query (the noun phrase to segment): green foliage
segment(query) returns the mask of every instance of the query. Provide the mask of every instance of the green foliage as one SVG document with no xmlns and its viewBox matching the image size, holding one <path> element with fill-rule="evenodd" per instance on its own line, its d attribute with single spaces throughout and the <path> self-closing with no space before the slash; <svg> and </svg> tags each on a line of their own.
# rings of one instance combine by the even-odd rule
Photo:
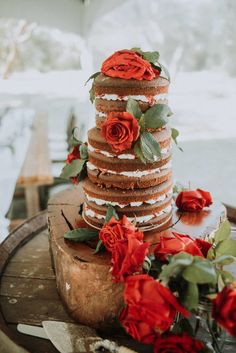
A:
<svg viewBox="0 0 236 353">
<path fill-rule="evenodd" d="M 64 236 L 65 239 L 76 242 L 85 242 L 92 239 L 97 237 L 98 235 L 98 231 L 93 229 L 87 228 L 79 228 L 77 229 L 76 229 L 66 232 Z"/>
<path fill-rule="evenodd" d="M 141 161 L 142 163 L 146 164 L 146 160 L 143 154 L 142 150 L 140 146 L 140 142 L 139 140 L 135 143 L 134 148 L 134 152 L 137 158 L 138 157 Z"/>
<path fill-rule="evenodd" d="M 173 114 L 168 105 L 164 104 L 155 104 L 149 109 L 145 112 L 144 117 L 144 121 L 145 129 L 155 129 L 160 128 L 164 126 L 168 123 L 168 119 L 167 118 Z"/>
<path fill-rule="evenodd" d="M 185 268 L 182 273 L 182 276 L 186 281 L 197 284 L 208 284 L 212 285 L 216 284 L 217 280 L 217 276 L 216 271 L 213 264 L 208 260 L 204 258 L 196 256 L 194 256 L 194 260 L 191 265 Z"/>
<path fill-rule="evenodd" d="M 107 210 L 105 219 L 105 223 L 108 223 L 109 221 L 112 217 L 113 215 L 118 221 L 119 217 L 115 209 L 112 205 L 109 204 L 107 208 Z"/>
<path fill-rule="evenodd" d="M 199 300 L 199 292 L 198 285 L 195 283 L 188 282 L 187 287 L 187 288 L 182 299 L 182 303 L 189 311 L 197 309 Z"/>
<path fill-rule="evenodd" d="M 128 98 L 127 104 L 126 107 L 126 111 L 133 115 L 135 118 L 139 120 L 141 118 L 142 114 L 142 112 L 137 101 L 131 98 Z"/>
<path fill-rule="evenodd" d="M 171 135 L 174 142 L 179 149 L 179 150 L 183 152 L 183 150 L 178 144 L 177 138 L 179 135 L 179 131 L 177 129 L 173 128 L 171 128 Z"/>
<path fill-rule="evenodd" d="M 99 240 L 96 247 L 95 252 L 94 250 L 93 254 L 96 254 L 106 249 L 105 248 L 105 247 L 101 240 Z"/>
<path fill-rule="evenodd" d="M 76 177 L 82 171 L 83 167 L 86 162 L 86 160 L 78 159 L 74 160 L 69 164 L 66 164 L 62 170 L 61 175 L 60 173 L 60 178 L 66 179 L 70 179 L 72 177 Z"/>
<path fill-rule="evenodd" d="M 82 143 L 79 148 L 81 159 L 87 160 L 88 158 L 88 148 L 86 144 Z"/>
<path fill-rule="evenodd" d="M 229 221 L 227 220 L 225 220 L 221 225 L 219 229 L 215 232 L 214 239 L 214 243 L 217 244 L 220 242 L 225 240 L 229 238 L 231 233 L 231 226 Z"/>
<path fill-rule="evenodd" d="M 85 85 L 92 79 L 94 79 L 102 72 L 96 72 L 90 76 L 85 83 Z"/>
<path fill-rule="evenodd" d="M 74 127 L 71 134 L 70 145 L 72 145 L 74 147 L 78 145 L 78 144 L 82 144 L 83 142 L 79 140 L 76 136 L 76 131 L 80 129 L 78 127 Z"/>
<path fill-rule="evenodd" d="M 143 155 L 145 159 L 149 162 L 153 162 L 156 160 L 155 157 L 161 158 L 161 149 L 159 144 L 154 138 L 152 134 L 148 132 L 142 132 L 140 136 L 140 147 Z"/>
</svg>

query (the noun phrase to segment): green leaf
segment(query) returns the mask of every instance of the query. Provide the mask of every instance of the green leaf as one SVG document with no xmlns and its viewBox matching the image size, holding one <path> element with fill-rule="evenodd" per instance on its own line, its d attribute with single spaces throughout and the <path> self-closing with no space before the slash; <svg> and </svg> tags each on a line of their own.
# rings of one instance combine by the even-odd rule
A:
<svg viewBox="0 0 236 353">
<path fill-rule="evenodd" d="M 88 148 L 86 144 L 82 143 L 79 148 L 81 159 L 86 160 L 88 159 Z"/>
<path fill-rule="evenodd" d="M 196 310 L 198 306 L 199 298 L 199 294 L 198 285 L 195 283 L 188 282 L 188 286 L 186 291 L 183 296 L 182 301 L 183 305 L 189 310 Z"/>
<path fill-rule="evenodd" d="M 78 228 L 80 229 L 76 229 L 66 232 L 64 236 L 65 239 L 70 240 L 76 242 L 85 242 L 94 238 L 98 236 L 98 231 L 93 229 L 87 228 Z"/>
<path fill-rule="evenodd" d="M 141 48 L 137 47 L 134 47 L 129 50 L 136 52 L 137 52 L 142 55 L 143 52 L 142 52 Z"/>
<path fill-rule="evenodd" d="M 222 270 L 217 271 L 219 272 L 219 274 L 221 277 L 225 285 L 228 285 L 235 281 L 235 278 L 234 277 L 230 272 Z"/>
<path fill-rule="evenodd" d="M 109 221 L 112 217 L 113 215 L 118 221 L 119 217 L 114 207 L 110 204 L 108 204 L 106 215 L 105 219 L 105 223 L 108 223 Z"/>
<path fill-rule="evenodd" d="M 140 145 L 140 141 L 139 140 L 135 143 L 134 148 L 134 152 L 136 156 L 136 157 L 140 159 L 142 163 L 146 164 L 146 160 L 142 152 Z"/>
<path fill-rule="evenodd" d="M 164 75 L 164 79 L 165 78 L 170 82 L 171 81 L 170 78 L 170 74 L 168 70 L 163 64 L 159 63 L 158 64 L 161 69 L 161 74 L 163 71 Z"/>
<path fill-rule="evenodd" d="M 78 182 L 83 181 L 81 180 L 85 179 L 86 176 L 87 178 L 87 167 L 85 162 L 83 166 L 83 167 L 78 177 Z"/>
<path fill-rule="evenodd" d="M 168 123 L 168 119 L 167 118 L 172 115 L 172 113 L 168 105 L 164 104 L 156 104 L 146 111 L 144 115 L 145 127 L 147 129 L 151 128 L 152 129 L 156 129 L 160 128 L 164 126 Z"/>
<path fill-rule="evenodd" d="M 214 239 L 214 243 L 216 244 L 229 238 L 231 233 L 231 226 L 229 221 L 227 220 L 225 220 L 221 225 L 219 229 L 215 232 Z"/>
<path fill-rule="evenodd" d="M 77 160 L 73 160 L 70 164 L 66 164 L 62 170 L 61 175 L 60 173 L 60 178 L 66 179 L 70 179 L 71 177 L 75 177 L 81 172 L 85 162 L 87 161 L 80 159 L 75 159 Z"/>
<path fill-rule="evenodd" d="M 102 72 L 96 72 L 90 76 L 85 83 L 85 85 L 92 79 L 94 79 Z"/>
<path fill-rule="evenodd" d="M 179 131 L 177 129 L 173 128 L 171 128 L 171 134 L 172 138 L 176 145 L 179 149 L 179 150 L 183 152 L 183 150 L 178 144 L 177 138 L 179 135 Z"/>
<path fill-rule="evenodd" d="M 128 99 L 126 107 L 126 111 L 132 114 L 136 119 L 140 119 L 142 115 L 142 112 L 137 101 L 131 98 L 128 98 Z"/>
<path fill-rule="evenodd" d="M 148 132 L 142 132 L 140 136 L 140 146 L 143 154 L 146 160 L 151 161 L 149 162 L 153 162 L 157 159 L 155 157 L 161 158 L 161 148 L 159 144 L 154 138 L 152 134 Z"/>
<path fill-rule="evenodd" d="M 236 260 L 236 257 L 229 255 L 223 255 L 218 257 L 211 263 L 216 264 L 221 266 L 228 265 L 232 263 Z"/>
<path fill-rule="evenodd" d="M 72 130 L 71 135 L 71 140 L 70 142 L 73 147 L 77 146 L 78 144 L 82 144 L 83 142 L 79 140 L 76 136 L 76 131 L 78 130 L 79 132 L 79 128 L 78 127 L 74 127 Z"/>
<path fill-rule="evenodd" d="M 230 255 L 236 257 L 236 240 L 231 239 L 227 239 L 223 241 L 222 241 L 216 245 L 215 250 L 216 258 L 217 258 L 223 255 Z"/>
<path fill-rule="evenodd" d="M 194 259 L 193 263 L 189 266 L 182 272 L 182 276 L 186 281 L 197 284 L 204 284 L 208 283 L 211 284 L 215 284 L 217 280 L 217 276 L 216 271 L 212 263 L 208 260 L 201 257 L 195 256 Z"/>
<path fill-rule="evenodd" d="M 158 63 L 159 57 L 160 57 L 159 52 L 156 51 L 152 52 L 148 51 L 146 52 L 142 52 L 142 55 L 143 59 L 144 59 L 155 65 L 156 64 Z"/>
<path fill-rule="evenodd" d="M 193 256 L 184 252 L 182 252 L 178 254 L 171 257 L 170 258 L 170 262 L 168 265 L 164 265 L 162 268 L 162 272 L 160 274 L 159 278 L 163 280 L 168 283 L 170 277 L 176 277 L 181 274 L 181 273 L 184 269 L 192 264 L 193 260 Z"/>
<path fill-rule="evenodd" d="M 96 254 L 100 252 L 101 251 L 105 250 L 105 247 L 101 240 L 99 240 L 96 247 L 95 252 L 94 250 L 93 254 Z"/>
</svg>

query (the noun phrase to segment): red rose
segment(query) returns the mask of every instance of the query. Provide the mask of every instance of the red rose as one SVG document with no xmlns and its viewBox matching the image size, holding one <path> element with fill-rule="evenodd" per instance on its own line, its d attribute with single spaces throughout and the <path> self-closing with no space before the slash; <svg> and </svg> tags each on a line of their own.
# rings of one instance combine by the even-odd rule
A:
<svg viewBox="0 0 236 353">
<path fill-rule="evenodd" d="M 132 313 L 132 317 L 138 322 L 142 322 L 153 328 L 156 332 L 161 333 L 169 329 L 174 320 L 177 311 L 185 316 L 189 315 L 186 309 L 179 304 L 176 298 L 170 290 L 162 285 L 162 284 L 151 277 L 147 275 L 137 275 L 133 276 L 126 277 L 124 296 L 124 300 L 129 309 L 124 309 L 128 313 Z M 121 314 L 122 322 L 125 322 L 125 327 L 127 327 L 129 319 L 123 311 Z"/>
<path fill-rule="evenodd" d="M 78 145 L 73 148 L 73 149 L 67 156 L 66 164 L 70 164 L 73 160 L 79 159 L 81 158 L 80 153 L 80 145 Z"/>
<path fill-rule="evenodd" d="M 157 333 L 154 329 L 146 323 L 141 321 L 136 318 L 136 312 L 132 313 L 132 306 L 130 309 L 127 305 L 121 312 L 119 316 L 119 320 L 124 328 L 125 328 L 126 332 L 135 339 L 143 343 L 148 344 L 154 344 L 155 341 L 158 334 Z"/>
<path fill-rule="evenodd" d="M 101 72 L 106 75 L 112 77 L 123 78 L 121 79 L 151 80 L 159 76 L 160 72 L 151 66 L 150 62 L 142 58 L 140 54 L 131 50 L 122 50 L 116 52 L 107 58 L 103 63 L 101 68 Z"/>
<path fill-rule="evenodd" d="M 133 115 L 128 112 L 110 112 L 102 125 L 102 134 L 107 142 L 115 152 L 121 152 L 127 149 L 131 149 L 132 143 L 138 139 L 140 128 L 137 119 Z"/>
<path fill-rule="evenodd" d="M 193 190 L 183 191 L 179 193 L 176 199 L 176 204 L 179 209 L 183 211 L 187 211 L 192 212 L 196 211 L 201 210 L 205 207 L 211 206 L 212 202 L 212 198 L 210 193 L 206 191 L 199 189 L 195 190 Z"/>
<path fill-rule="evenodd" d="M 175 335 L 173 334 L 166 337 L 159 337 L 156 341 L 154 347 L 154 353 L 188 353 L 196 353 L 203 352 L 205 346 L 202 342 L 191 337 L 186 333 L 182 334 L 184 335 L 178 336 L 180 335 Z"/>
<path fill-rule="evenodd" d="M 236 336 L 236 289 L 231 285 L 232 286 L 227 286 L 223 288 L 223 290 L 219 293 L 218 294 L 215 300 L 213 300 L 212 316 L 219 324 L 220 325 L 226 329 L 231 335 Z"/>
<path fill-rule="evenodd" d="M 205 258 L 207 257 L 207 254 L 209 250 L 212 246 L 214 244 L 209 243 L 209 242 L 199 238 L 198 238 L 194 240 L 196 241 L 195 242 L 197 246 L 198 246 L 202 253 Z"/>
<path fill-rule="evenodd" d="M 111 252 L 116 244 L 118 240 L 127 240 L 128 236 L 132 236 L 139 240 L 143 240 L 143 233 L 136 230 L 135 226 L 128 220 L 126 216 L 123 216 L 121 220 L 116 220 L 113 216 L 108 223 L 104 225 L 99 234 L 99 238 L 103 243 L 107 250 Z"/>
<path fill-rule="evenodd" d="M 195 241 L 191 237 L 187 235 L 182 235 L 174 232 L 173 231 L 172 236 L 161 236 L 160 238 L 160 242 L 156 247 L 154 251 L 154 253 L 155 257 L 162 261 L 166 261 L 167 259 L 167 255 L 173 255 L 177 254 L 181 252 L 185 252 L 190 254 L 194 256 L 202 256 L 203 258 L 203 254 Z"/>
<path fill-rule="evenodd" d="M 145 257 L 148 253 L 148 249 L 149 245 L 148 243 L 144 243 L 133 236 L 129 236 L 127 239 L 118 241 L 116 243 L 112 250 L 112 260 L 111 260 L 113 268 L 112 269 L 112 274 L 115 282 L 121 281 L 122 283 L 128 275 L 131 275 L 142 271 L 142 267 Z"/>
</svg>

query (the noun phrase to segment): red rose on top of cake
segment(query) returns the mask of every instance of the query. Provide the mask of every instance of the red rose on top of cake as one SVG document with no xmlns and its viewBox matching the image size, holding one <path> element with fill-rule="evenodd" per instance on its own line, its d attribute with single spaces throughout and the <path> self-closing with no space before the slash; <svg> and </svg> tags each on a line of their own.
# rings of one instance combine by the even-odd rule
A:
<svg viewBox="0 0 236 353">
<path fill-rule="evenodd" d="M 186 211 L 193 212 L 201 210 L 205 207 L 211 206 L 212 202 L 212 198 L 210 193 L 201 189 L 196 189 L 198 190 L 189 190 L 183 191 L 179 193 L 176 199 L 176 204 L 179 209 L 183 211 Z"/>
<path fill-rule="evenodd" d="M 102 125 L 102 134 L 107 142 L 115 152 L 121 152 L 131 148 L 133 142 L 134 142 L 138 139 L 139 135 L 140 128 L 137 119 L 133 115 L 128 112 L 110 112 Z"/>
<path fill-rule="evenodd" d="M 132 50 L 121 50 L 114 53 L 106 59 L 103 63 L 101 68 L 101 72 L 105 75 L 118 78 L 126 79 L 147 80 L 151 80 L 159 76 L 160 72 L 157 69 L 153 68 L 149 61 L 143 59 L 139 53 Z"/>
</svg>

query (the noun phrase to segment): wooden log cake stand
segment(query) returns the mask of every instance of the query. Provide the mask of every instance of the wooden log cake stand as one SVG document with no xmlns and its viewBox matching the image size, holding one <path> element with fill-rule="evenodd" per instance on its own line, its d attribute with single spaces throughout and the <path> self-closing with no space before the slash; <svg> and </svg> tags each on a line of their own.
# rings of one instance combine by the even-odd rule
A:
<svg viewBox="0 0 236 353">
<path fill-rule="evenodd" d="M 77 321 L 81 323 L 95 328 L 104 329 L 108 329 L 115 326 L 116 319 L 123 304 L 123 285 L 113 283 L 110 271 L 110 255 L 106 251 L 94 255 L 94 250 L 97 244 L 89 243 L 76 243 L 64 240 L 64 233 L 72 229 L 89 226 L 83 220 L 79 213 L 83 199 L 83 192 L 80 187 L 77 189 L 69 189 L 59 193 L 49 200 L 48 209 L 48 221 L 50 237 L 50 244 L 55 271 L 58 291 L 70 315 Z M 195 237 L 204 236 L 209 235 L 219 227 L 220 222 L 226 218 L 226 209 L 220 202 L 215 201 L 211 207 L 195 213 L 189 213 L 179 214 L 177 210 L 174 210 L 173 221 L 174 225 L 172 230 Z M 161 235 L 165 235 L 169 233 L 170 229 L 147 236 L 146 238 L 149 242 L 156 243 Z"/>
</svg>

